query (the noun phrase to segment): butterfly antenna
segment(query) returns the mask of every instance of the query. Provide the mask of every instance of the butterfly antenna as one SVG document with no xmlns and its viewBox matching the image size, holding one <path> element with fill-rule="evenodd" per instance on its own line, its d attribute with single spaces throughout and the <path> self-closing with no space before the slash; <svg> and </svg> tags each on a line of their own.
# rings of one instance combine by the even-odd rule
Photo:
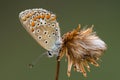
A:
<svg viewBox="0 0 120 80">
<path fill-rule="evenodd" d="M 30 69 L 34 67 L 34 65 L 36 65 L 41 58 L 43 56 L 48 53 L 45 52 L 44 53 L 39 55 L 32 63 L 28 64 L 28 65 Z"/>
</svg>

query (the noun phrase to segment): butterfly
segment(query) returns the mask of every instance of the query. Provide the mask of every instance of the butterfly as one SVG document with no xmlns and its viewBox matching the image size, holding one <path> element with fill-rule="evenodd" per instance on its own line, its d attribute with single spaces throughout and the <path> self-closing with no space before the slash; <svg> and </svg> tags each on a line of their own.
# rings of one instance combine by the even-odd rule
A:
<svg viewBox="0 0 120 80">
<path fill-rule="evenodd" d="M 47 50 L 47 53 L 49 57 L 52 57 L 54 55 L 58 55 L 62 42 L 60 33 L 60 29 L 59 24 L 56 19 L 56 15 L 49 11 L 41 8 L 36 8 L 34 9 L 28 9 L 19 13 L 19 17 L 20 21 L 21 22 L 23 26 L 30 35 L 45 49 Z"/>
<path fill-rule="evenodd" d="M 70 73 L 73 65 L 75 70 L 75 71 L 80 72 L 86 77 L 87 75 L 86 71 L 84 67 L 86 67 L 89 72 L 90 70 L 89 63 L 92 64 L 97 67 L 99 64 L 97 62 L 102 54 L 107 48 L 107 47 L 104 41 L 99 38 L 93 30 L 93 25 L 91 28 L 83 29 L 79 28 L 81 27 L 79 24 L 78 28 L 77 28 L 72 31 L 65 33 L 61 39 L 60 30 L 59 24 L 56 19 L 56 15 L 49 11 L 41 8 L 36 8 L 34 9 L 28 9 L 24 11 L 22 11 L 19 15 L 19 17 L 20 21 L 26 30 L 43 48 L 47 50 L 47 53 L 48 57 L 53 57 L 51 56 L 56 55 L 57 57 L 57 61 L 59 62 L 65 54 L 67 54 L 66 55 L 68 62 L 68 67 L 67 74 L 70 78 Z M 30 64 L 30 67 L 34 65 Z"/>
</svg>

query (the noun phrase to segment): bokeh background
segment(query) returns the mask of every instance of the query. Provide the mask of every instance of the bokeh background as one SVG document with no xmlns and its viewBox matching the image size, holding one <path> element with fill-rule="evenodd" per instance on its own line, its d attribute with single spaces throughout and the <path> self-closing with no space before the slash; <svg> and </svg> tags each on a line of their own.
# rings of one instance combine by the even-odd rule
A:
<svg viewBox="0 0 120 80">
<path fill-rule="evenodd" d="M 31 69 L 29 69 L 27 65 L 33 61 L 41 54 L 46 51 L 36 43 L 34 39 L 28 34 L 22 26 L 19 20 L 18 16 L 20 12 L 26 9 L 33 8 L 43 8 L 51 11 L 57 15 L 57 19 L 60 25 L 62 35 L 68 31 L 70 31 L 75 28 L 76 28 L 78 24 L 87 25 L 95 24 L 94 29 L 97 33 L 107 44 L 108 48 L 104 55 L 103 55 L 101 59 L 102 61 L 99 62 L 101 66 L 97 68 L 91 65 L 91 72 L 88 72 L 88 77 L 84 78 L 81 73 L 74 72 L 73 69 L 71 76 L 69 80 L 120 80 L 120 49 L 120 18 L 120 1 L 114 0 L 0 0 L 0 80 L 54 80 L 55 73 L 56 67 L 56 57 L 50 58 L 45 57 L 47 56 L 43 56 L 35 67 Z M 67 68 L 67 62 L 65 62 L 65 58 L 61 59 L 61 64 L 59 80 L 68 80 L 68 78 L 66 74 Z"/>
</svg>

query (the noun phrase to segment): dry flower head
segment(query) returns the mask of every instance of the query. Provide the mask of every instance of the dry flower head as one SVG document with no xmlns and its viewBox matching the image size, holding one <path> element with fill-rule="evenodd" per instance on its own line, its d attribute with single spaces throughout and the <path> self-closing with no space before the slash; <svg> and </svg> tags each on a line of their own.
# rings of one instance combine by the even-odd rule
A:
<svg viewBox="0 0 120 80">
<path fill-rule="evenodd" d="M 66 55 L 68 62 L 68 64 L 67 75 L 70 76 L 72 66 L 74 66 L 74 70 L 78 72 L 81 72 L 86 78 L 87 74 L 85 68 L 86 67 L 88 71 L 90 71 L 90 67 L 89 64 L 91 64 L 97 67 L 100 65 L 97 63 L 97 59 L 98 61 L 100 57 L 106 49 L 106 44 L 97 36 L 95 32 L 93 32 L 93 24 L 92 27 L 85 29 L 80 30 L 82 29 L 80 29 L 81 25 L 80 24 L 77 28 L 70 32 L 67 32 L 67 33 L 63 35 L 62 39 L 63 41 L 62 48 L 61 48 L 58 60 L 62 60 L 60 59 L 65 55 Z"/>
</svg>

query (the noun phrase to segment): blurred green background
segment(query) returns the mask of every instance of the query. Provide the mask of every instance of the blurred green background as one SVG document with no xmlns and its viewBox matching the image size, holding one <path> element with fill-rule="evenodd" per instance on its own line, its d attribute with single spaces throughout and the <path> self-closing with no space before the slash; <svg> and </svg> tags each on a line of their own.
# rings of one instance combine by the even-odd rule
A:
<svg viewBox="0 0 120 80">
<path fill-rule="evenodd" d="M 55 57 L 51 58 L 48 58 L 44 56 L 40 59 L 39 63 L 32 69 L 29 69 L 27 65 L 33 61 L 41 54 L 46 51 L 36 43 L 34 39 L 28 34 L 22 26 L 19 20 L 18 16 L 20 12 L 26 9 L 33 8 L 43 8 L 51 11 L 57 15 L 57 19 L 60 25 L 61 29 L 61 33 L 62 35 L 68 31 L 72 30 L 72 29 L 76 28 L 79 23 L 83 25 L 88 25 L 95 24 L 94 29 L 101 38 L 107 43 L 108 47 L 107 51 L 105 53 L 102 57 L 102 62 L 99 62 L 101 66 L 97 68 L 91 65 L 91 70 L 90 74 L 88 71 L 88 77 L 84 78 L 81 73 L 74 72 L 73 69 L 71 75 L 70 80 L 120 80 L 120 72 L 119 74 L 120 68 L 120 62 L 119 64 L 120 58 L 120 46 L 119 48 L 120 42 L 120 30 L 120 1 L 114 0 L 0 0 L 0 53 L 0 80 L 54 80 L 56 65 L 56 59 Z M 61 66 L 59 80 L 68 80 L 68 78 L 66 74 L 67 68 L 67 62 L 65 62 L 65 57 L 61 62 Z"/>
</svg>

